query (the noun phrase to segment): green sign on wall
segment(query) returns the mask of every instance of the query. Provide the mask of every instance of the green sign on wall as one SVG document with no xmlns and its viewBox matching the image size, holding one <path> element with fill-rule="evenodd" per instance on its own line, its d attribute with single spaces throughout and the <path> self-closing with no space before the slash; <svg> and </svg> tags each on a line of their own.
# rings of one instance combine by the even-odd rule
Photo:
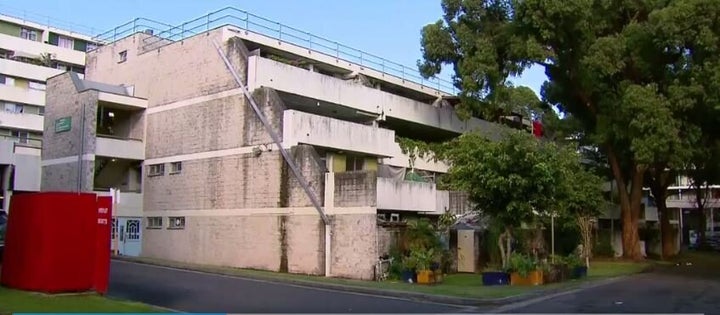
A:
<svg viewBox="0 0 720 315">
<path fill-rule="evenodd" d="M 55 120 L 55 132 L 58 133 L 67 131 L 71 130 L 71 117 L 67 116 L 69 117 L 62 117 Z"/>
</svg>

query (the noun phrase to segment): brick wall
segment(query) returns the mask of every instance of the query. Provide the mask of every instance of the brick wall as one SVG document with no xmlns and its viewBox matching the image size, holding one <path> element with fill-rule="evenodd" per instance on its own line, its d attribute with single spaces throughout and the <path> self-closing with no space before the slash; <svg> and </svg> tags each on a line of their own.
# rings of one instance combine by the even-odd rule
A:
<svg viewBox="0 0 720 315">
<path fill-rule="evenodd" d="M 46 107 L 44 117 L 42 160 L 48 160 L 72 156 L 76 156 L 80 153 L 82 117 L 83 106 L 85 115 L 85 144 L 83 148 L 83 154 L 93 154 L 95 150 L 95 130 L 97 122 L 97 106 L 98 92 L 90 90 L 78 94 L 68 72 L 61 75 L 54 77 L 47 81 L 46 94 Z M 55 120 L 62 117 L 71 117 L 71 130 L 55 134 Z"/>
<path fill-rule="evenodd" d="M 354 214 L 352 215 L 335 215 L 333 216 L 331 249 L 332 247 L 332 259 L 331 274 L 335 277 L 351 278 L 369 280 L 373 278 L 374 272 L 374 266 L 379 256 L 377 249 L 377 220 L 375 214 Z"/>
<path fill-rule="evenodd" d="M 141 50 L 144 39 L 151 35 L 139 33 L 120 40 L 110 45 L 103 46 L 88 54 L 86 58 L 86 79 L 112 84 L 135 85 L 135 96 L 147 98 L 150 107 L 236 88 L 237 84 L 223 62 L 213 45 L 213 40 L 222 46 L 242 80 L 246 80 L 247 72 L 247 50 L 241 41 L 233 40 L 223 43 L 222 28 L 188 38 L 183 41 L 145 52 Z M 119 63 L 119 53 L 127 50 L 127 60 Z"/>
<path fill-rule="evenodd" d="M 324 179 L 325 169 L 320 160 L 319 156 L 313 147 L 309 145 L 299 145 L 291 148 L 291 153 L 297 166 L 316 197 L 322 206 L 324 200 Z M 311 200 L 287 163 L 283 159 L 283 175 L 282 190 L 287 190 L 287 194 L 283 193 L 283 199 L 282 206 L 297 207 L 306 207 L 313 206 Z"/>
<path fill-rule="evenodd" d="M 334 173 L 335 188 L 334 193 L 334 201 L 336 207 L 376 206 L 377 198 L 377 173 L 373 171 L 354 171 L 352 172 Z"/>
<path fill-rule="evenodd" d="M 205 159 L 184 161 L 182 173 L 171 175 L 167 174 L 169 165 L 166 169 L 166 175 L 149 177 L 144 174 L 144 209 L 150 211 L 161 210 L 228 209 L 249 208 L 278 207 L 280 203 L 280 180 L 281 166 L 284 162 L 279 152 L 264 152 L 257 157 L 252 154 L 243 154 Z"/>
<path fill-rule="evenodd" d="M 65 73 L 54 77 L 47 81 L 46 96 L 46 106 L 44 122 L 43 143 L 43 149 L 41 155 L 43 161 L 72 157 L 88 154 L 94 154 L 97 117 L 97 103 L 98 95 L 97 91 L 85 91 L 81 93 L 77 92 L 69 73 Z M 78 162 L 75 160 L 67 163 L 43 166 L 41 177 L 41 191 L 76 191 L 78 179 Z M 94 161 L 82 161 L 81 191 L 93 191 Z M 55 134 L 55 121 L 62 117 L 71 117 L 71 130 Z M 83 130 L 83 117 L 85 121 Z M 85 137 L 80 136 L 84 133 Z"/>
</svg>

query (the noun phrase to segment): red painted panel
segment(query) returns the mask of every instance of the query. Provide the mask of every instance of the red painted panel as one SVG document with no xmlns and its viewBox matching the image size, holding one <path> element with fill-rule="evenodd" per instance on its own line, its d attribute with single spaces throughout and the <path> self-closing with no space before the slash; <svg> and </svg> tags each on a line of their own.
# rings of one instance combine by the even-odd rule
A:
<svg viewBox="0 0 720 315">
<path fill-rule="evenodd" d="M 112 207 L 112 197 L 105 197 L 97 197 L 97 219 L 96 228 L 97 232 L 96 237 L 95 260 L 94 279 L 94 290 L 102 294 L 106 294 L 109 283 L 109 272 L 111 252 L 111 237 Z"/>
<path fill-rule="evenodd" d="M 2 269 L 1 283 L 6 286 L 19 289 L 52 293 L 86 291 L 93 288 L 93 271 L 96 262 L 94 258 L 97 232 L 97 206 L 96 195 L 91 193 L 43 192 L 44 193 L 22 194 L 13 196 L 10 207 Z"/>
</svg>

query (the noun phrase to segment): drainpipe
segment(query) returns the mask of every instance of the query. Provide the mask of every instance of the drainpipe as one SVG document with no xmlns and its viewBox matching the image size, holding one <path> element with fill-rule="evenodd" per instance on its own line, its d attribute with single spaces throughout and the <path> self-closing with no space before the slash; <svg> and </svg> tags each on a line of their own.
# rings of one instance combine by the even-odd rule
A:
<svg viewBox="0 0 720 315">
<path fill-rule="evenodd" d="M 82 106 L 81 117 L 80 139 L 79 153 L 78 156 L 78 162 L 77 185 L 77 193 L 79 194 L 82 189 L 82 174 L 83 170 L 82 163 L 82 159 L 84 152 L 85 132 L 85 115 L 86 117 L 85 109 L 86 105 L 84 102 Z"/>
<path fill-rule="evenodd" d="M 273 129 L 269 122 L 258 106 L 254 99 L 230 62 L 218 43 L 213 39 L 213 44 L 216 50 L 222 59 L 226 67 L 242 91 L 257 116 L 261 121 L 277 146 L 281 154 L 288 164 L 296 178 L 303 188 L 306 194 L 310 199 L 324 223 L 325 227 L 325 273 L 326 277 L 330 277 L 331 239 L 331 224 L 318 198 L 312 191 L 309 185 L 297 166 L 295 162 L 283 146 L 278 134 Z"/>
</svg>

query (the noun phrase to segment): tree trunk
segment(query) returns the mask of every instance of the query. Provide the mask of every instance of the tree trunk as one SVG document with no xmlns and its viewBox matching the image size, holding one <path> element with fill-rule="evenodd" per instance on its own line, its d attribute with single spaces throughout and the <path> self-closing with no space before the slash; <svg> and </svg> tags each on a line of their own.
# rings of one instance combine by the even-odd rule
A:
<svg viewBox="0 0 720 315">
<path fill-rule="evenodd" d="M 657 206 L 660 219 L 661 238 L 662 248 L 662 259 L 666 260 L 671 258 L 675 256 L 676 250 L 676 240 L 673 234 L 673 229 L 670 223 L 670 211 L 667 207 L 665 199 L 657 202 Z"/>
<path fill-rule="evenodd" d="M 638 222 L 642 196 L 643 177 L 645 170 L 642 166 L 633 165 L 631 172 L 631 188 L 629 192 L 621 168 L 620 163 L 615 153 L 612 149 L 608 149 L 608 157 L 613 174 L 618 187 L 618 192 L 621 210 L 623 257 L 629 259 L 638 260 L 642 259 L 639 243 Z"/>
<path fill-rule="evenodd" d="M 697 240 L 698 248 L 704 248 L 705 244 L 706 226 L 705 206 L 707 193 L 705 190 L 704 184 L 702 185 L 698 185 L 695 190 L 696 203 L 697 205 L 696 211 L 696 215 L 698 222 L 698 236 Z"/>
<path fill-rule="evenodd" d="M 582 252 L 580 253 L 583 258 L 587 258 L 589 259 L 592 254 L 592 224 L 589 217 L 583 216 L 579 216 L 581 217 L 577 217 L 576 222 L 581 232 L 582 241 L 583 247 Z"/>
<path fill-rule="evenodd" d="M 511 245 L 511 237 L 512 239 L 510 228 L 506 227 L 504 232 L 499 235 L 498 240 L 498 244 L 500 248 L 502 263 L 502 267 L 506 270 L 509 266 L 509 260 L 512 252 Z"/>
<path fill-rule="evenodd" d="M 652 171 L 652 179 L 650 184 L 650 188 L 654 197 L 657 206 L 660 223 L 660 227 L 662 250 L 661 257 L 665 260 L 672 258 L 676 252 L 676 240 L 673 234 L 673 229 L 670 223 L 670 212 L 667 206 L 666 200 L 667 198 L 667 189 L 670 185 L 669 174 L 665 169 L 666 165 L 657 165 Z"/>
</svg>

